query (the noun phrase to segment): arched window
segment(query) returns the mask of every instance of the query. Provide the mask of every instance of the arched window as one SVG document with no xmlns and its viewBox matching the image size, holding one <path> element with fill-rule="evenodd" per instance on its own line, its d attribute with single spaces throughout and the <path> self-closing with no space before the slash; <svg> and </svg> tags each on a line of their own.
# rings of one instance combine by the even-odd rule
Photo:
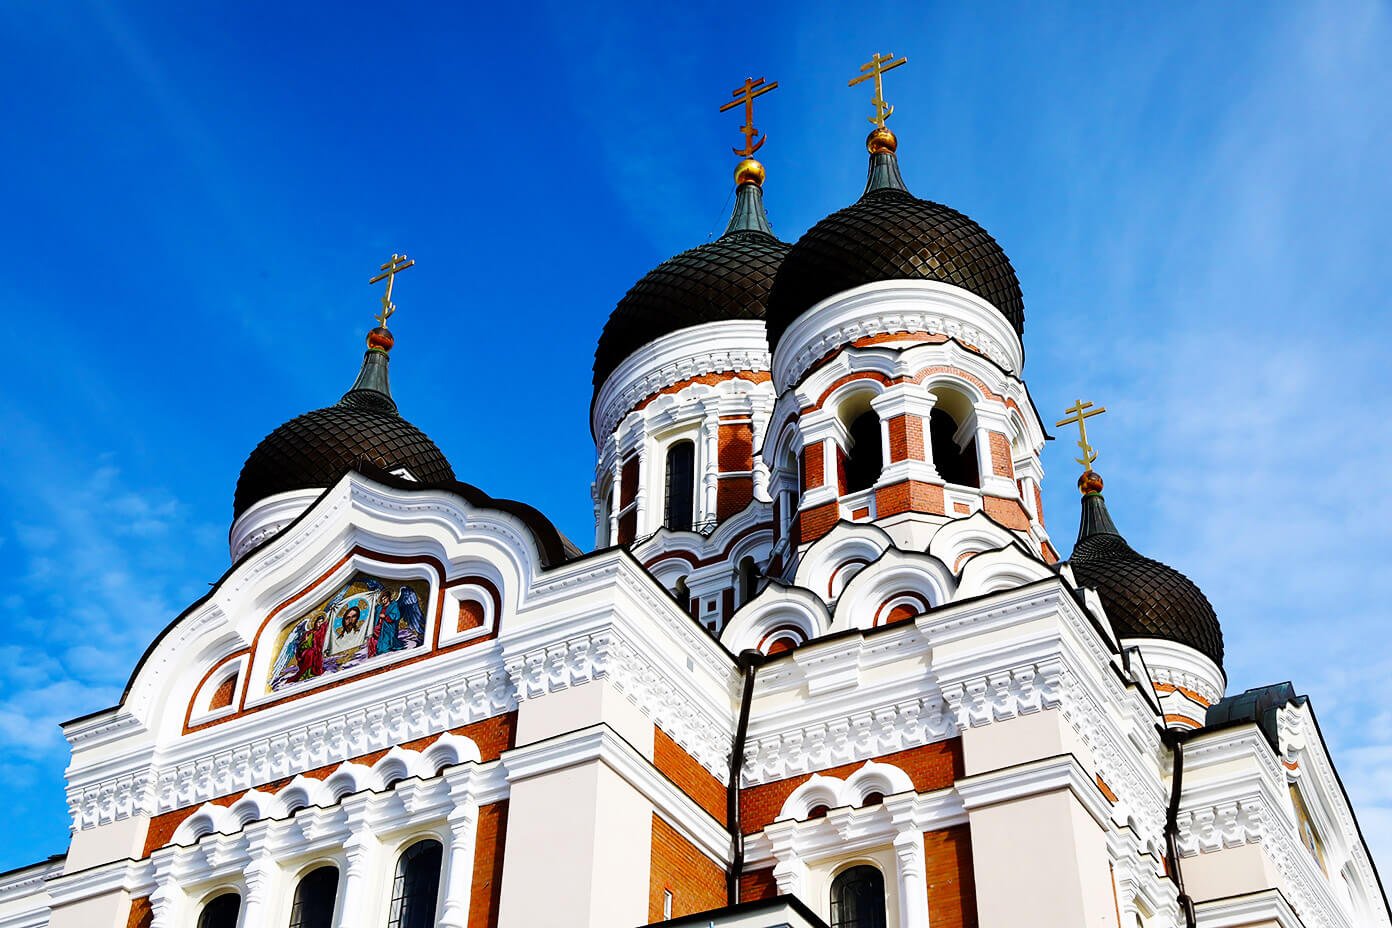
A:
<svg viewBox="0 0 1392 928">
<path fill-rule="evenodd" d="M 695 493 L 694 442 L 687 440 L 674 442 L 668 449 L 666 459 L 666 492 L 664 525 L 673 531 L 690 531 L 694 523 L 694 503 Z"/>
<path fill-rule="evenodd" d="M 398 861 L 394 883 L 388 928 L 431 928 L 435 923 L 443 848 L 440 842 L 428 838 L 412 845 L 404 851 Z"/>
<path fill-rule="evenodd" d="M 339 880 L 339 870 L 333 866 L 323 866 L 312 871 L 301 879 L 296 889 L 293 902 L 289 928 L 332 928 L 334 912 Z"/>
<path fill-rule="evenodd" d="M 886 928 L 886 907 L 884 881 L 881 872 L 873 866 L 863 865 L 850 868 L 839 875 L 833 882 L 831 892 L 831 928 Z"/>
<path fill-rule="evenodd" d="M 691 594 L 686 582 L 686 578 L 682 577 L 678 579 L 673 592 L 675 597 L 683 610 L 689 614 L 691 610 Z"/>
<path fill-rule="evenodd" d="M 205 905 L 198 919 L 197 928 L 236 928 L 240 910 L 240 895 L 235 892 L 228 892 L 217 896 Z"/>
<path fill-rule="evenodd" d="M 758 568 L 753 556 L 747 556 L 739 562 L 738 571 L 738 579 L 739 601 L 741 605 L 749 602 L 757 594 Z"/>
<path fill-rule="evenodd" d="M 847 429 L 850 445 L 845 463 L 846 492 L 851 493 L 870 488 L 879 477 L 883 467 L 883 453 L 879 418 L 874 411 L 867 410 L 855 418 Z"/>
<path fill-rule="evenodd" d="M 930 437 L 933 461 L 938 472 L 947 483 L 976 487 L 980 484 L 975 436 L 970 437 L 962 446 L 958 444 L 956 437 L 961 425 L 950 412 L 936 405 L 930 412 Z"/>
</svg>

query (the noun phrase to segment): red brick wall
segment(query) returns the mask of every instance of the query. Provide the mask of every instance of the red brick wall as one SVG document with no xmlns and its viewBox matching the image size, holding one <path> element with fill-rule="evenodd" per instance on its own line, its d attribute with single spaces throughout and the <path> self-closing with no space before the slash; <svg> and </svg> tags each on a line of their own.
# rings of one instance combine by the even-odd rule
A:
<svg viewBox="0 0 1392 928">
<path fill-rule="evenodd" d="M 209 708 L 213 710 L 225 708 L 231 705 L 235 691 L 238 675 L 234 673 L 220 684 L 210 700 Z"/>
<path fill-rule="evenodd" d="M 722 907 L 726 904 L 725 871 L 703 854 L 670 825 L 654 814 L 652 829 L 652 852 L 649 917 L 651 922 L 663 921 L 664 890 L 673 894 L 672 917 L 678 917 Z"/>
<path fill-rule="evenodd" d="M 988 495 L 983 497 L 983 504 L 986 514 L 990 516 L 1005 527 L 1017 530 L 1027 530 L 1029 521 L 1026 512 L 1017 501 Z"/>
<path fill-rule="evenodd" d="M 994 475 L 1014 479 L 1013 465 L 1010 444 L 1006 435 L 996 432 L 989 432 L 989 445 Z"/>
<path fill-rule="evenodd" d="M 795 521 L 797 533 L 800 543 L 805 543 L 813 541 L 828 533 L 839 519 L 839 503 L 831 502 L 800 513 Z"/>
<path fill-rule="evenodd" d="M 803 473 L 803 482 L 802 487 L 804 491 L 822 486 L 825 481 L 825 459 L 823 443 L 818 442 L 803 449 L 802 455 Z"/>
<path fill-rule="evenodd" d="M 473 872 L 473 882 L 468 919 L 468 928 L 493 928 L 497 925 L 504 853 L 508 799 L 480 807 L 476 841 L 476 851 Z"/>
<path fill-rule="evenodd" d="M 726 823 L 726 786 L 708 771 L 659 727 L 654 726 L 654 765 L 723 827 Z"/>
<path fill-rule="evenodd" d="M 909 480 L 876 489 L 876 512 L 878 519 L 909 511 L 941 515 L 946 513 L 943 488 L 938 485 Z"/>
<path fill-rule="evenodd" d="M 483 604 L 472 600 L 460 600 L 456 631 L 461 632 L 482 627 L 484 623 L 485 614 Z"/>
<path fill-rule="evenodd" d="M 744 872 L 739 879 L 739 902 L 759 901 L 772 898 L 778 895 L 778 891 L 772 868 Z"/>
<path fill-rule="evenodd" d="M 638 488 L 638 455 L 632 455 L 622 463 L 620 473 L 620 509 L 626 507 L 636 499 Z"/>
<path fill-rule="evenodd" d="M 466 736 L 475 742 L 485 763 L 497 759 L 503 751 L 512 747 L 517 714 L 513 712 L 451 730 L 455 734 Z M 142 856 L 148 856 L 153 851 L 168 844 L 180 824 L 195 813 L 203 803 L 199 803 L 159 815 L 151 819 Z M 315 779 L 327 779 L 340 765 L 336 763 L 307 771 L 302 775 Z M 387 748 L 349 759 L 354 762 L 369 767 L 386 754 Z M 439 736 L 431 735 L 401 744 L 404 749 L 421 750 L 433 743 Z M 294 777 L 285 777 L 255 787 L 264 792 L 274 793 L 289 783 Z M 230 806 L 242 797 L 246 791 L 238 791 L 212 800 L 217 805 Z"/>
<path fill-rule="evenodd" d="M 721 476 L 718 483 L 717 500 L 717 520 L 723 520 L 744 510 L 752 500 L 753 476 Z"/>
<path fill-rule="evenodd" d="M 138 897 L 131 900 L 131 906 L 127 922 L 127 928 L 150 928 L 153 922 L 153 912 L 148 897 Z"/>
<path fill-rule="evenodd" d="M 923 422 L 922 417 L 907 414 L 894 417 L 888 420 L 890 455 L 890 462 L 897 462 L 905 460 L 925 460 L 924 447 Z"/>
<path fill-rule="evenodd" d="M 926 871 L 930 924 L 935 928 L 977 928 L 977 917 L 974 876 L 969 826 L 962 825 L 953 828 L 925 833 Z"/>
<path fill-rule="evenodd" d="M 873 758 L 877 761 L 899 767 L 908 775 L 917 791 L 926 792 L 951 786 L 964 772 L 960 737 Z M 792 793 L 813 775 L 808 773 L 740 790 L 741 830 L 746 834 L 758 832 L 776 820 L 783 805 Z M 867 762 L 856 762 L 820 771 L 821 775 L 844 779 Z"/>
<path fill-rule="evenodd" d="M 721 422 L 718 431 L 718 469 L 722 472 L 752 470 L 753 438 L 752 424 L 748 421 L 731 423 Z"/>
</svg>

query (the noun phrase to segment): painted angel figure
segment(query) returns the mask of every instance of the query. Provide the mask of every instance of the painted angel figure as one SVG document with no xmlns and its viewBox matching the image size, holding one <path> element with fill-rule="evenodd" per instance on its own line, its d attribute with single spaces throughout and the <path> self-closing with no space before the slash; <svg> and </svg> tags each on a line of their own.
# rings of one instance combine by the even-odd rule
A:
<svg viewBox="0 0 1392 928">
<path fill-rule="evenodd" d="M 296 660 L 300 647 L 308 632 L 308 618 L 299 621 L 287 637 L 270 675 L 271 685 L 273 689 L 282 682 L 282 677 L 290 666 L 292 662 Z"/>
<path fill-rule="evenodd" d="M 419 641 L 423 642 L 425 633 L 425 618 L 419 598 L 414 589 L 402 584 L 399 589 L 397 600 L 403 622 L 416 633 Z"/>
</svg>

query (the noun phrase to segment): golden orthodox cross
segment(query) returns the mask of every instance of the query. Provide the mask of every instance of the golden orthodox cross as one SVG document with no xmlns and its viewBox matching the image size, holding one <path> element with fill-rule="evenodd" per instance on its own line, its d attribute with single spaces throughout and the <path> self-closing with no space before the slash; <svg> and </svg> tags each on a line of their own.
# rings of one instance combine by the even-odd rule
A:
<svg viewBox="0 0 1392 928">
<path fill-rule="evenodd" d="M 385 292 L 382 298 L 382 311 L 375 317 L 381 327 L 387 328 L 387 321 L 394 312 L 396 308 L 391 300 L 395 275 L 413 266 L 416 262 L 405 255 L 393 254 L 389 261 L 380 266 L 380 273 L 369 280 L 370 285 L 374 285 L 385 279 L 387 283 Z"/>
<path fill-rule="evenodd" d="M 759 134 L 753 123 L 753 102 L 755 98 L 775 89 L 778 85 L 777 81 L 766 84 L 764 78 L 747 78 L 742 86 L 731 92 L 735 99 L 721 106 L 719 112 L 725 112 L 743 103 L 745 108 L 745 124 L 740 130 L 746 140 L 744 149 L 732 149 L 734 154 L 746 157 L 752 156 L 766 141 L 766 136 L 755 139 Z"/>
<path fill-rule="evenodd" d="M 868 119 L 880 128 L 885 128 L 885 121 L 895 109 L 883 99 L 882 78 L 883 73 L 907 63 L 906 56 L 894 60 L 892 53 L 881 55 L 876 53 L 869 62 L 860 66 L 861 75 L 849 82 L 848 86 L 853 87 L 862 82 L 873 78 L 875 83 L 875 96 L 872 102 L 876 109 L 876 115 Z"/>
<path fill-rule="evenodd" d="M 1080 439 L 1077 444 L 1082 449 L 1083 457 L 1075 459 L 1078 463 L 1084 465 L 1085 472 L 1092 471 L 1091 464 L 1097 459 L 1097 454 L 1088 441 L 1085 419 L 1107 412 L 1105 407 L 1091 408 L 1095 405 L 1090 401 L 1084 401 L 1080 399 L 1075 402 L 1074 406 L 1068 408 L 1064 411 L 1073 415 L 1057 422 L 1055 427 L 1061 427 L 1072 424 L 1078 424 Z"/>
</svg>

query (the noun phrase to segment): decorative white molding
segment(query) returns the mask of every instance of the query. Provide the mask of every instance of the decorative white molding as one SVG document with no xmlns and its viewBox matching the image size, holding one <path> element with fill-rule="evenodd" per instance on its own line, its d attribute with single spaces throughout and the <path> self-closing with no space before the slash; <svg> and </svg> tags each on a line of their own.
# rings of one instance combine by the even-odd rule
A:
<svg viewBox="0 0 1392 928">
<path fill-rule="evenodd" d="M 252 549 L 277 533 L 305 512 L 327 488 L 313 488 L 285 492 L 271 496 L 257 502 L 234 521 L 229 532 L 229 549 L 231 560 L 235 562 Z"/>
<path fill-rule="evenodd" d="M 606 378 L 595 399 L 592 415 L 592 427 L 597 442 L 602 444 L 614 431 L 617 425 L 639 402 L 679 382 L 712 373 L 769 370 L 770 356 L 764 322 L 757 320 L 729 320 L 688 327 L 658 338 L 633 353 Z"/>
<path fill-rule="evenodd" d="M 1024 361 L 1020 338 L 1001 313 L 988 302 L 962 288 L 934 281 L 895 280 L 869 283 L 830 297 L 801 314 L 781 336 L 773 365 L 774 381 L 780 393 L 796 383 L 816 360 L 863 337 L 900 332 L 940 334 L 976 348 L 1011 373 L 1018 374 Z"/>
</svg>

